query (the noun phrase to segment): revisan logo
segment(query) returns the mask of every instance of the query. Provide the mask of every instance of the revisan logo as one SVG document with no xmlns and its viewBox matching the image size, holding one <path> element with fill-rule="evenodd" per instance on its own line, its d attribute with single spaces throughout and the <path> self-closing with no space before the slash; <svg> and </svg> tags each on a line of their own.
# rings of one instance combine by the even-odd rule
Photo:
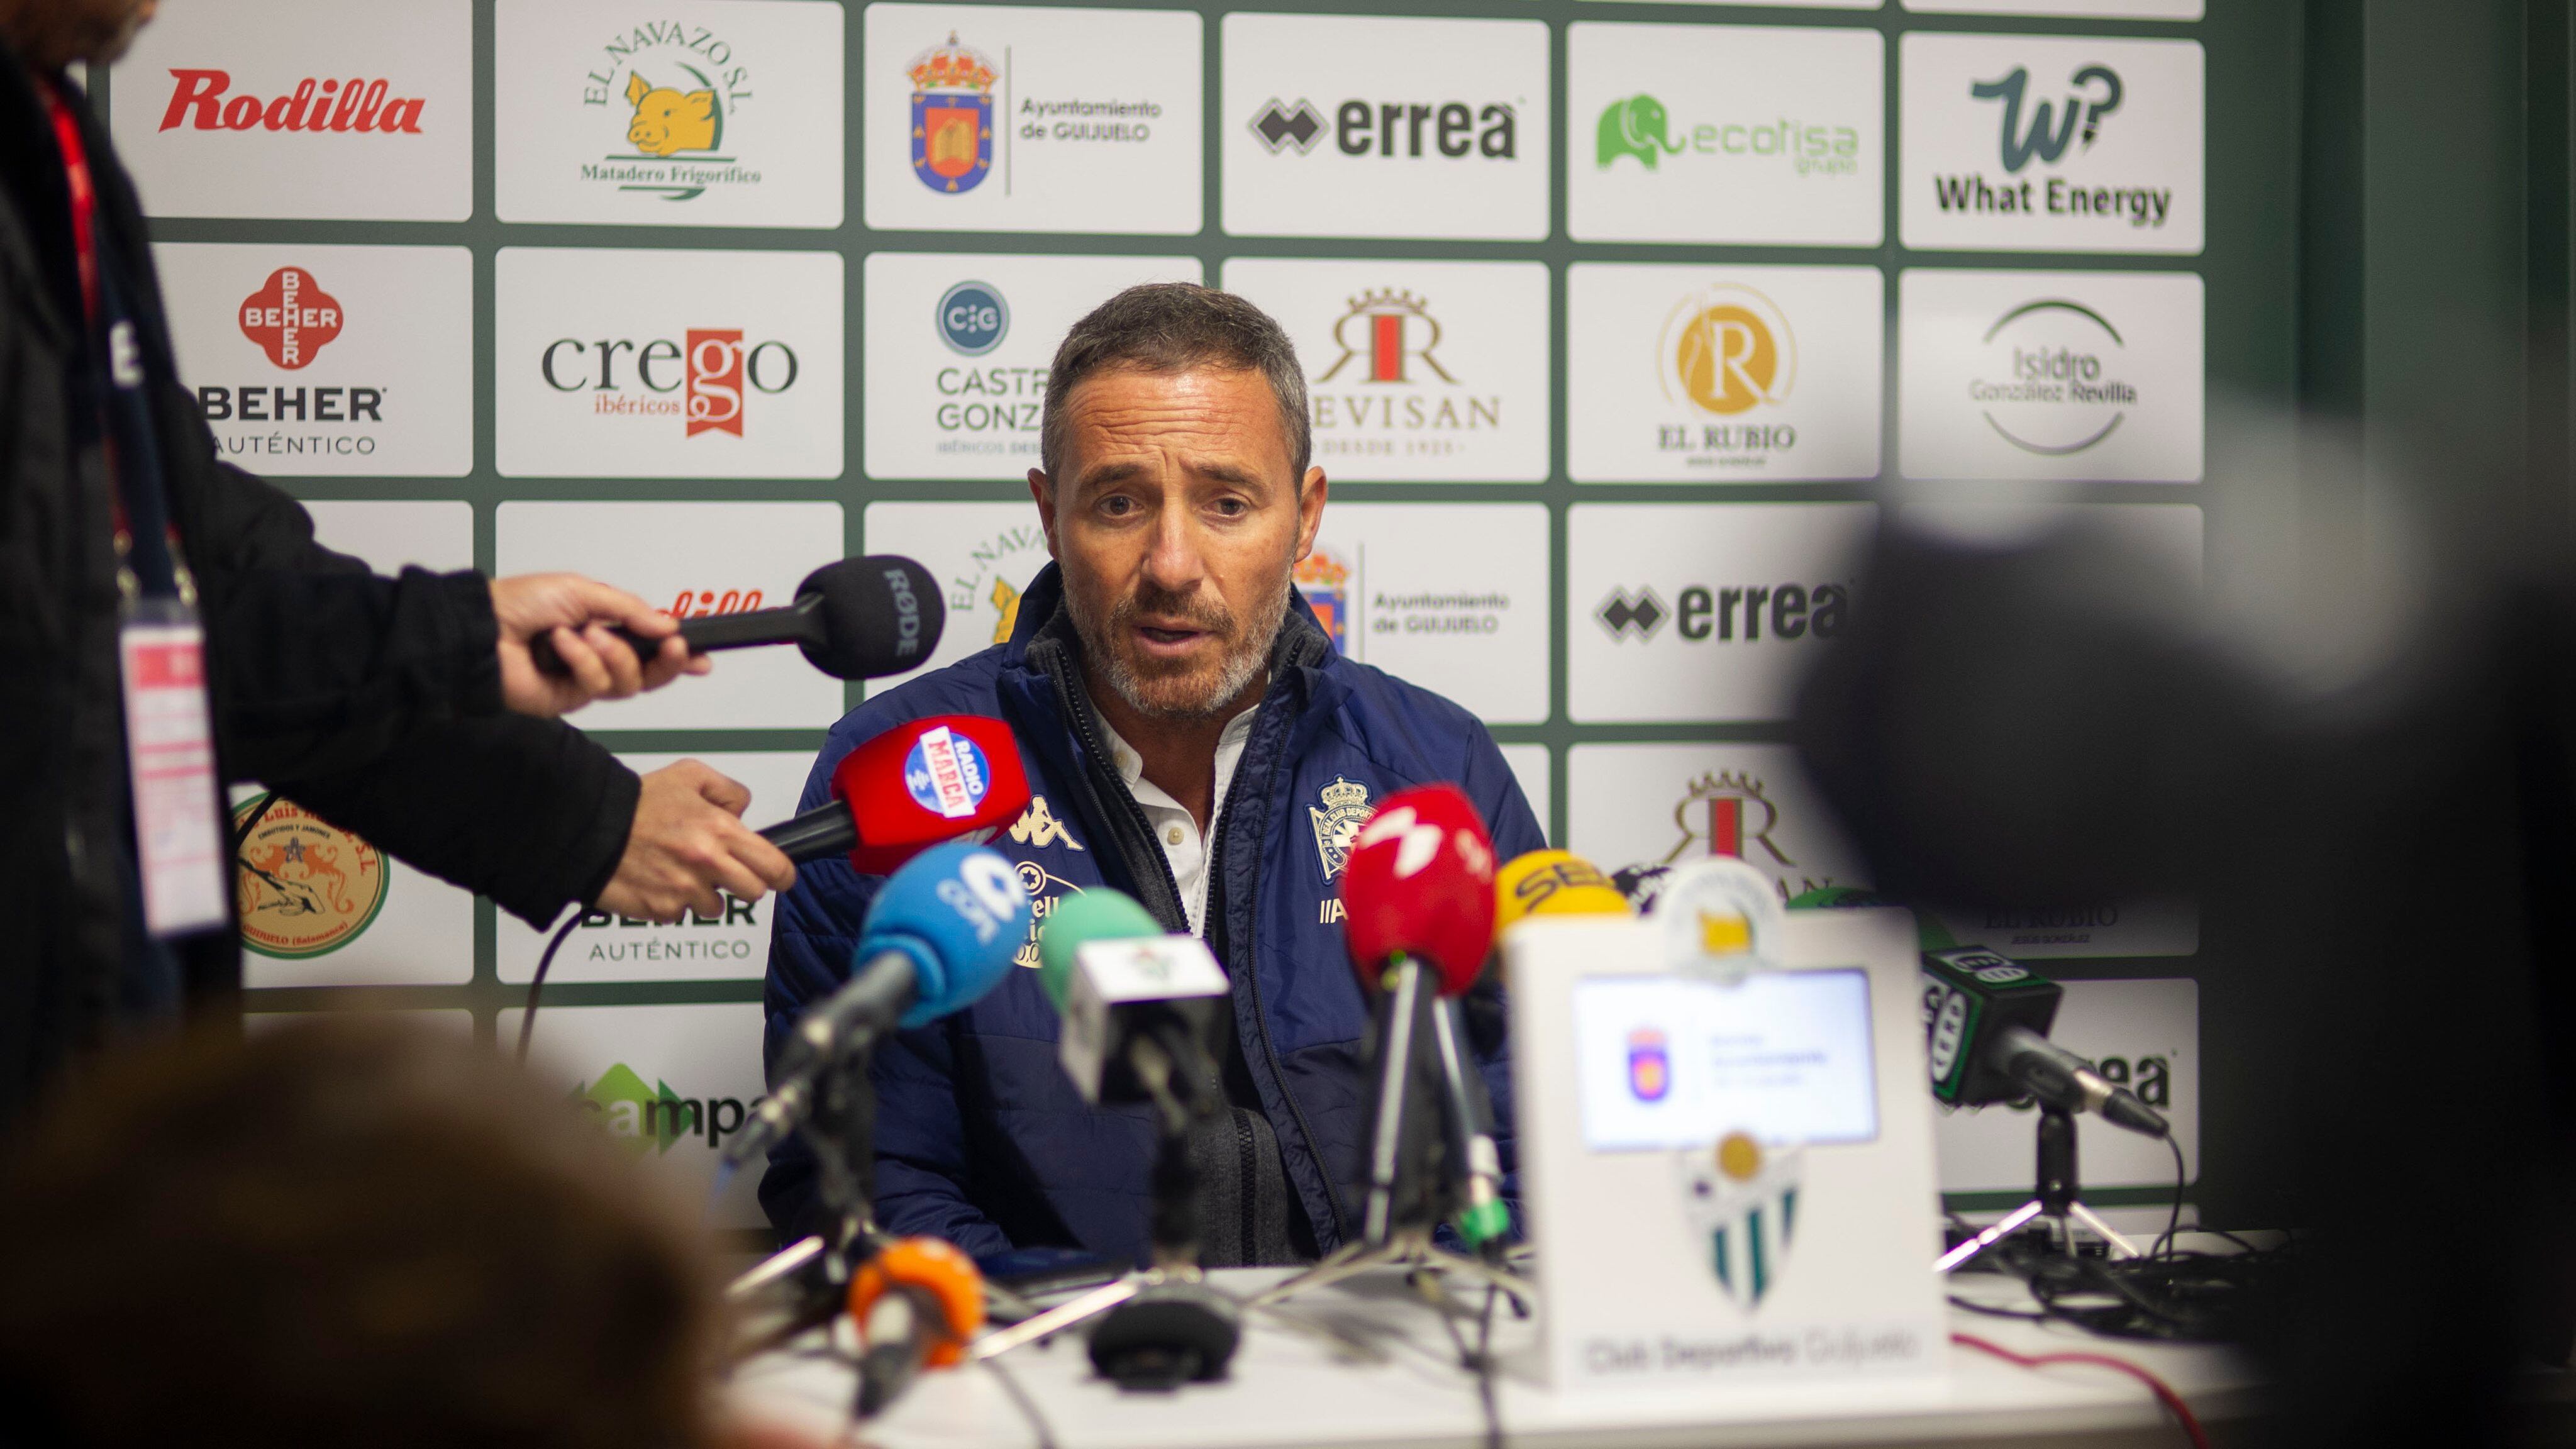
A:
<svg viewBox="0 0 2576 1449">
<path fill-rule="evenodd" d="M 775 338 L 746 346 L 742 329 L 691 329 L 680 343 L 664 337 L 640 344 L 630 339 L 556 339 L 540 355 L 540 373 L 549 386 L 560 392 L 592 389 L 594 414 L 683 418 L 686 438 L 713 431 L 746 436 L 746 393 L 781 394 L 796 384 L 801 368 L 794 349 Z M 626 397 L 618 355 L 632 352 L 631 377 L 653 397 Z M 666 370 L 673 363 L 683 364 L 677 377 Z"/>
<path fill-rule="evenodd" d="M 225 98 L 233 80 L 226 70 L 173 68 L 174 87 L 158 129 L 166 132 L 187 123 L 197 130 L 332 132 L 370 132 L 420 135 L 425 99 L 392 97 L 387 79 L 301 80 L 291 93 L 266 100 L 247 93 Z"/>
</svg>

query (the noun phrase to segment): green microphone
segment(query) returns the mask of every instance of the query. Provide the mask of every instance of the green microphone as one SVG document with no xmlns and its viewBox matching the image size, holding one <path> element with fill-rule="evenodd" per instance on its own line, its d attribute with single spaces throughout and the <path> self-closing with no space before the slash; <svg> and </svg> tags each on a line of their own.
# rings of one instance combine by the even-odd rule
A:
<svg viewBox="0 0 2576 1449">
<path fill-rule="evenodd" d="M 1078 948 L 1091 941 L 1164 935 L 1162 927 L 1142 905 L 1129 895 L 1106 886 L 1059 897 L 1039 933 L 1041 982 L 1046 992 L 1061 1013 L 1068 999 Z"/>
</svg>

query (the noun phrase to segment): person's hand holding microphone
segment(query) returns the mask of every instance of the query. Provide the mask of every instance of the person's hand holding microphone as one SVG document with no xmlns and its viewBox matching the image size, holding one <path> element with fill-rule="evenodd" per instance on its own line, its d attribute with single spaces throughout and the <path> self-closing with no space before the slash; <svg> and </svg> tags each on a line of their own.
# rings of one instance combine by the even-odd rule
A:
<svg viewBox="0 0 2576 1449">
<path fill-rule="evenodd" d="M 683 673 L 704 675 L 714 664 L 679 640 L 679 622 L 632 594 L 574 573 L 545 573 L 494 580 L 491 587 L 505 705 L 518 713 L 550 718 L 571 712 L 599 698 L 620 699 L 662 687 Z M 619 630 L 656 647 L 648 656 L 619 634 Z M 550 649 L 561 668 L 545 668 L 538 657 L 540 649 Z"/>
</svg>

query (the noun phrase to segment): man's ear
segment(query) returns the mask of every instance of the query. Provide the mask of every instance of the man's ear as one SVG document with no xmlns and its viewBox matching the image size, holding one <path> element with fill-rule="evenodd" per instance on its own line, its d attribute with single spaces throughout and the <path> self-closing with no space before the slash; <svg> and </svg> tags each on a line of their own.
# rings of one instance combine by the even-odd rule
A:
<svg viewBox="0 0 2576 1449">
<path fill-rule="evenodd" d="M 1328 485 L 1325 472 L 1318 466 L 1308 468 L 1298 495 L 1300 517 L 1298 543 L 1294 559 L 1301 562 L 1311 553 L 1319 528 L 1327 497 Z"/>
<path fill-rule="evenodd" d="M 1033 468 L 1026 474 L 1032 497 L 1038 509 L 1051 560 L 1059 560 L 1056 541 L 1056 516 L 1054 492 L 1049 476 L 1041 469 Z"/>
</svg>

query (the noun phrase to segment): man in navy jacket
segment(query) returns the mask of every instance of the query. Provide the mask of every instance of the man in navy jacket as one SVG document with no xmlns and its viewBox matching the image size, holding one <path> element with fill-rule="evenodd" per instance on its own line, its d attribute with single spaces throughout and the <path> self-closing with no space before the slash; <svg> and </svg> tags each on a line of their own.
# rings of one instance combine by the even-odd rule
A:
<svg viewBox="0 0 2576 1449">
<path fill-rule="evenodd" d="M 1170 930 L 1203 934 L 1232 982 L 1216 1045 L 1229 1110 L 1190 1139 L 1202 1183 L 1202 1259 L 1209 1265 L 1293 1262 L 1333 1248 L 1353 1235 L 1368 1114 L 1362 1055 L 1369 1014 L 1339 928 L 1338 876 L 1357 825 L 1388 795 L 1425 782 L 1455 781 L 1480 808 L 1503 858 L 1544 845 L 1541 828 L 1481 722 L 1449 701 L 1339 656 L 1291 583 L 1291 567 L 1311 549 L 1327 495 L 1323 470 L 1311 466 L 1306 389 L 1287 336 L 1243 299 L 1183 283 L 1122 292 L 1074 326 L 1051 366 L 1039 468 L 1028 476 L 1054 561 L 1025 589 L 1011 640 L 868 701 L 833 728 L 806 787 L 804 808 L 823 802 L 833 765 L 857 744 L 910 719 L 941 713 L 993 714 L 1012 724 L 1036 799 L 991 845 L 1013 859 L 1040 915 L 1067 893 L 1107 886 L 1135 895 Z M 1131 1259 L 1145 1246 L 1155 1132 L 1143 1109 L 1091 1109 L 1057 1065 L 1058 1015 L 1033 971 L 1016 971 L 975 1007 L 887 1042 L 877 1052 L 876 1212 L 891 1232 L 938 1234 L 979 1255 L 1053 1244 Z M 766 991 L 770 1063 L 799 1012 L 842 982 L 878 879 L 838 862 L 807 867 L 778 913 Z M 820 1218 L 812 1159 L 793 1143 L 774 1154 L 760 1196 L 782 1236 L 813 1231 Z M 1511 1096 L 1501 1051 L 1482 1057 L 1509 1169 Z"/>
</svg>

